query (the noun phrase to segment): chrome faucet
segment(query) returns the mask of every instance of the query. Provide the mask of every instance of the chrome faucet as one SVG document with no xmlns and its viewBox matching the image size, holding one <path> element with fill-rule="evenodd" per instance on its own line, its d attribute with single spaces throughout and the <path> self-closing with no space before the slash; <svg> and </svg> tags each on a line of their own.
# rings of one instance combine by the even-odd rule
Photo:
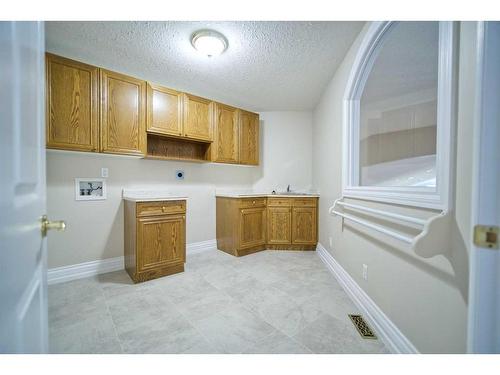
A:
<svg viewBox="0 0 500 375">
<path fill-rule="evenodd" d="M 287 187 L 287 192 L 290 193 L 291 192 L 290 185 L 290 183 Z"/>
</svg>

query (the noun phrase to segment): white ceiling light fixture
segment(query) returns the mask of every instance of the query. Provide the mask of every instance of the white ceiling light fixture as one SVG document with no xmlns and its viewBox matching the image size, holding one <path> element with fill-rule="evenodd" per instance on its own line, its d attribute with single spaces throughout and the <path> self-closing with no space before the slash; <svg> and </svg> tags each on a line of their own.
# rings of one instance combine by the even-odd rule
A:
<svg viewBox="0 0 500 375">
<path fill-rule="evenodd" d="M 194 32 L 191 38 L 191 43 L 194 48 L 201 53 L 209 57 L 216 56 L 222 54 L 228 47 L 228 42 L 226 38 L 220 33 L 216 31 L 212 30 L 201 30 Z"/>
</svg>

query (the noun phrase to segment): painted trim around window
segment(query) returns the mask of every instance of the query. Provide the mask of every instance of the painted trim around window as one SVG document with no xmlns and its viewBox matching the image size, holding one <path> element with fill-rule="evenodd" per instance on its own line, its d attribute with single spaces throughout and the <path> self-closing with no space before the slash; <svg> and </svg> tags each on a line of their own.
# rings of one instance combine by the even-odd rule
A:
<svg viewBox="0 0 500 375">
<path fill-rule="evenodd" d="M 436 187 L 393 187 L 359 186 L 359 124 L 360 100 L 364 87 L 380 49 L 383 39 L 397 22 L 372 22 L 361 44 L 348 79 L 344 96 L 343 119 L 343 196 L 366 199 L 410 206 L 445 210 L 451 208 L 453 172 L 453 165 L 455 110 L 455 71 L 456 51 L 455 24 L 451 22 L 439 22 L 438 82 L 436 175 Z"/>
</svg>

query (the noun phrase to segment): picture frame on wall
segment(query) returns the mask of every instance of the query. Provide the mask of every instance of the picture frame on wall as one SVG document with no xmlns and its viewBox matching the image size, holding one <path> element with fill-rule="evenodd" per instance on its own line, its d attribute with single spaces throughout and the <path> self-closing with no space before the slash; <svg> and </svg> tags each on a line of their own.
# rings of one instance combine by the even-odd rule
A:
<svg viewBox="0 0 500 375">
<path fill-rule="evenodd" d="M 75 178 L 75 200 L 80 201 L 99 200 L 103 200 L 107 199 L 106 179 L 100 178 Z"/>
</svg>

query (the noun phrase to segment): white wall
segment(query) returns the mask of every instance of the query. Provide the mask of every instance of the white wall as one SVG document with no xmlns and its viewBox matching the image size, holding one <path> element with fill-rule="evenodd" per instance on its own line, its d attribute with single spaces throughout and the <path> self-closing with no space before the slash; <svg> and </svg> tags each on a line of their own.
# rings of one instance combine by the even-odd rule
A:
<svg viewBox="0 0 500 375">
<path fill-rule="evenodd" d="M 145 187 L 166 189 L 175 194 L 187 195 L 187 243 L 196 242 L 215 239 L 215 189 L 284 188 L 288 182 L 294 187 L 307 187 L 311 185 L 311 142 L 312 136 L 311 113 L 297 112 L 273 112 L 261 114 L 261 161 L 258 167 L 228 165 L 212 163 L 196 163 L 140 159 L 133 157 L 63 151 L 47 151 L 47 193 L 49 218 L 67 220 L 66 232 L 50 234 L 48 240 L 48 268 L 70 265 L 95 260 L 123 256 L 123 207 L 121 195 L 122 188 Z M 100 177 L 101 167 L 109 167 L 109 175 L 107 179 L 108 199 L 104 201 L 74 201 L 74 177 Z M 185 180 L 175 180 L 175 171 L 179 169 L 185 170 Z"/>
<path fill-rule="evenodd" d="M 465 352 L 468 270 L 467 240 L 469 236 L 470 196 L 470 175 L 467 171 L 469 163 L 464 161 L 471 157 L 472 147 L 470 134 L 473 93 L 470 77 L 474 76 L 474 24 L 462 23 L 460 40 L 459 89 L 459 105 L 457 131 L 456 211 L 453 220 L 449 252 L 442 249 L 436 249 L 442 254 L 426 259 L 418 256 L 396 242 L 375 234 L 365 228 L 346 222 L 343 227 L 341 219 L 328 215 L 328 209 L 336 198 L 342 195 L 342 108 L 344 92 L 348 76 L 361 41 L 369 25 L 365 26 L 332 79 L 313 114 L 313 188 L 321 190 L 319 222 L 321 243 L 421 352 Z M 362 278 L 362 263 L 368 264 L 368 281 Z M 333 246 L 329 249 L 329 237 L 333 238 Z"/>
<path fill-rule="evenodd" d="M 262 112 L 260 118 L 262 123 L 261 144 L 261 166 L 255 175 L 254 189 L 260 191 L 285 190 L 290 183 L 292 190 L 310 190 L 312 183 L 312 112 Z"/>
</svg>

